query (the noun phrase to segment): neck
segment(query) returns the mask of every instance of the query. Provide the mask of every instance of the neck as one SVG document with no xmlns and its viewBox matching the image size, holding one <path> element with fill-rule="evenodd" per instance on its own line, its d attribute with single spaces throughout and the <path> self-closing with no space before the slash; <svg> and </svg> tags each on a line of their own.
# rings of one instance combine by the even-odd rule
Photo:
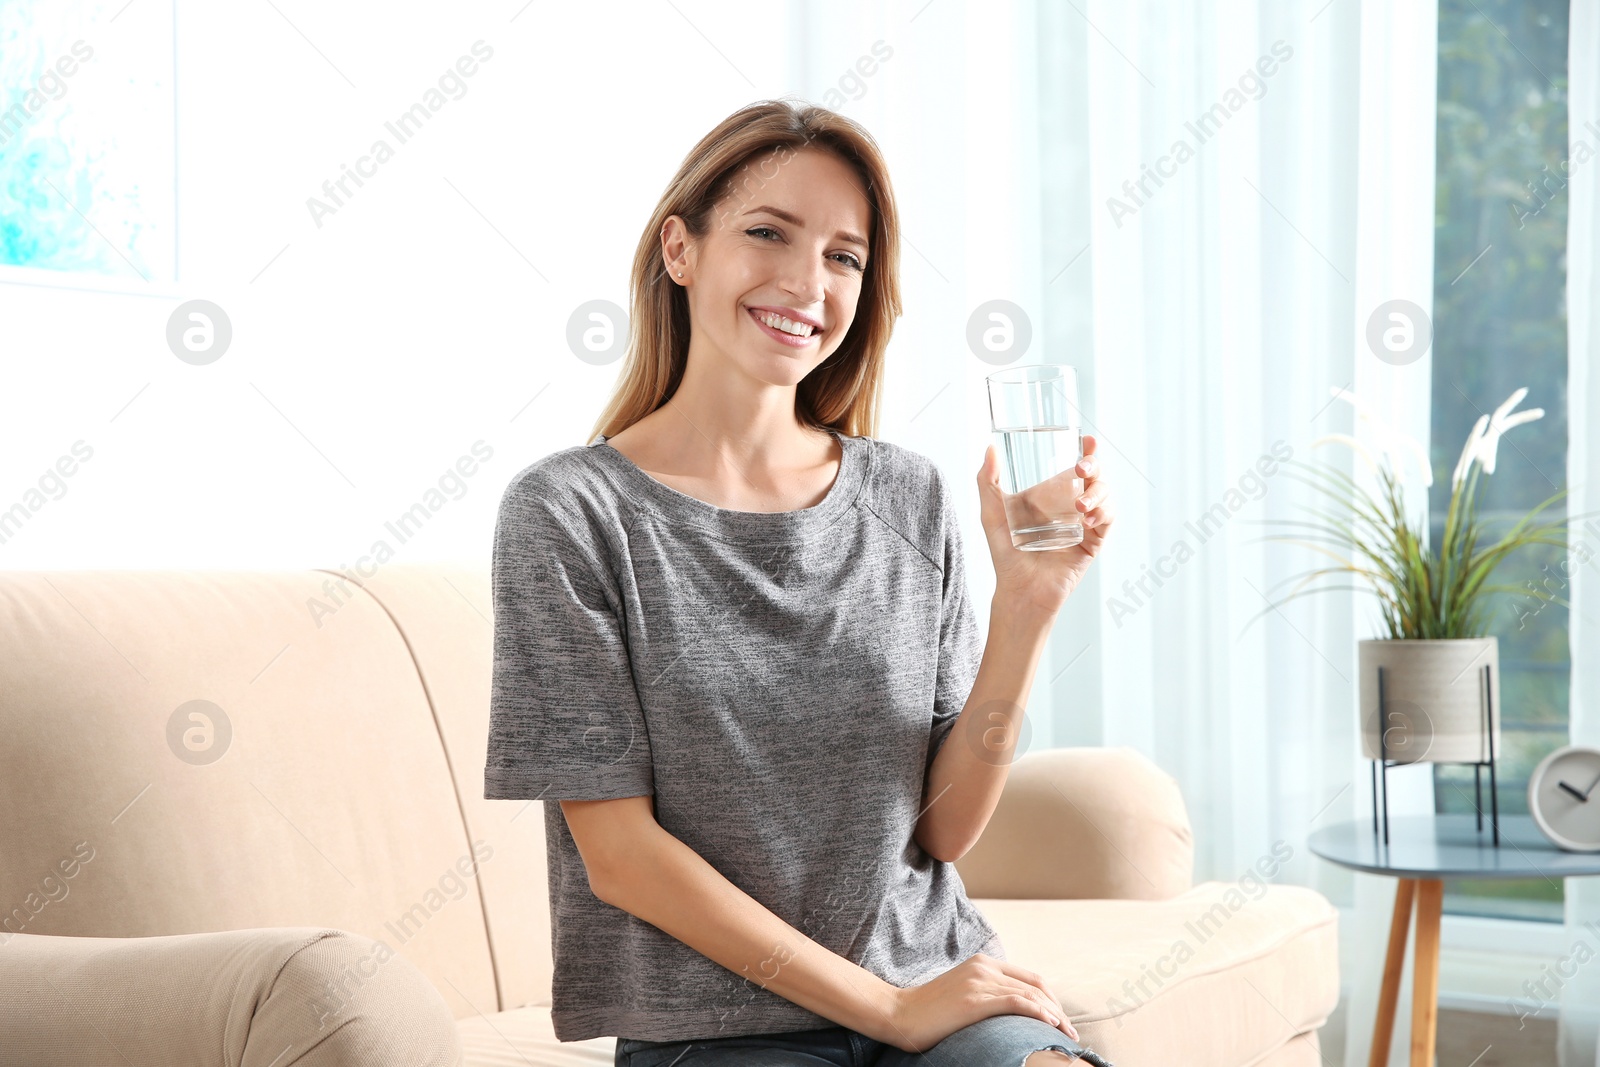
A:
<svg viewBox="0 0 1600 1067">
<path fill-rule="evenodd" d="M 784 469 L 806 464 L 824 444 L 831 445 L 827 433 L 803 425 L 795 415 L 796 387 L 754 380 L 728 362 L 718 374 L 703 370 L 711 361 L 691 358 L 678 389 L 664 406 L 659 430 L 668 447 L 700 469 L 714 469 L 725 461 L 743 469 Z"/>
</svg>

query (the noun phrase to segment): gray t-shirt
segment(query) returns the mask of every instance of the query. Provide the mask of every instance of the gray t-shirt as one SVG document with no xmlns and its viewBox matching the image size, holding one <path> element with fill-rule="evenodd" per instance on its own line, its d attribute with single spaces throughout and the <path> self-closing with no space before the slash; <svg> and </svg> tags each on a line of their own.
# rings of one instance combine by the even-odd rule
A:
<svg viewBox="0 0 1600 1067">
<path fill-rule="evenodd" d="M 558 801 L 653 795 L 657 822 L 749 895 L 816 942 L 901 988 L 924 983 L 978 952 L 1005 958 L 995 930 L 968 899 L 953 864 L 934 860 L 912 839 L 928 768 L 972 690 L 982 645 L 965 582 L 960 531 L 941 472 L 927 457 L 885 441 L 835 434 L 844 452 L 836 480 L 821 503 L 794 512 L 760 513 L 722 509 L 660 483 L 602 439 L 555 452 L 520 471 L 502 496 L 493 547 L 494 659 L 484 797 L 544 800 L 554 958 L 553 1027 L 561 1042 L 609 1036 L 665 1041 L 806 1030 L 835 1023 L 761 987 L 779 963 L 756 961 L 738 974 L 646 922 L 595 897 Z"/>
</svg>

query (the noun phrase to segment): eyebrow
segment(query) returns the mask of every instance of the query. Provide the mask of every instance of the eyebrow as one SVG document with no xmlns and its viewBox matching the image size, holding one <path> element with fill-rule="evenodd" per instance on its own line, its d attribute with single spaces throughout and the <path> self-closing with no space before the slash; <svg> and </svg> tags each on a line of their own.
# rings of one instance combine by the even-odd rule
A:
<svg viewBox="0 0 1600 1067">
<path fill-rule="evenodd" d="M 799 217 L 790 212 L 768 205 L 761 205 L 748 210 L 745 214 L 753 214 L 761 212 L 766 212 L 794 225 L 803 227 L 804 223 Z M 858 245 L 864 249 L 869 248 L 867 239 L 846 231 L 839 231 L 835 236 L 840 240 Z"/>
</svg>

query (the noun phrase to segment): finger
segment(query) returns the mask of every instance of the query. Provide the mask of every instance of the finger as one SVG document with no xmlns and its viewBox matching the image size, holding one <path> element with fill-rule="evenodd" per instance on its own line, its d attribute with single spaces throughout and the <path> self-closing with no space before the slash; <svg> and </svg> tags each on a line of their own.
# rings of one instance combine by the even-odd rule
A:
<svg viewBox="0 0 1600 1067">
<path fill-rule="evenodd" d="M 1041 1004 L 1047 1013 L 1047 1021 L 1051 1021 L 1076 1041 L 1078 1035 L 1067 1018 L 1061 1004 L 1060 998 L 1056 996 L 1039 973 L 1020 966 L 1002 963 L 1007 975 L 1021 980 L 1030 987 L 1036 997 L 1041 998 Z"/>
<path fill-rule="evenodd" d="M 1085 525 L 1101 530 L 1110 525 L 1116 512 L 1108 505 L 1103 505 L 1086 514 L 1084 519 Z"/>
<path fill-rule="evenodd" d="M 1041 976 L 1034 972 L 1026 972 L 1031 976 L 1030 980 L 1040 988 L 1049 999 L 1049 1006 L 1058 1019 L 1058 1027 L 1076 1042 L 1079 1036 L 1071 1021 L 1062 1009 L 1062 1004 L 1061 1000 L 1048 985 Z"/>
<path fill-rule="evenodd" d="M 1085 456 L 1093 455 L 1097 447 L 1097 442 L 1096 437 L 1090 434 L 1082 434 L 1082 451 Z"/>
<path fill-rule="evenodd" d="M 1024 980 L 1018 980 L 1014 977 L 1006 983 L 1006 991 L 1024 998 L 1031 1007 L 1034 1015 L 1058 1028 L 1063 1015 L 1058 1005 L 1050 1002 L 1042 990 L 1037 986 Z M 1015 974 L 1008 967 L 1007 974 Z"/>
<path fill-rule="evenodd" d="M 1039 990 L 1047 995 L 1051 995 L 1043 977 L 1037 972 L 1017 964 L 1006 961 L 999 961 L 1003 973 L 1010 977 L 1021 981 Z"/>
<path fill-rule="evenodd" d="M 1004 553 L 1012 548 L 1009 526 L 1005 510 L 1003 491 L 999 481 L 999 459 L 993 444 L 986 447 L 983 463 L 976 475 L 977 486 L 980 498 L 980 520 L 992 553 L 998 558 L 1002 558 Z"/>
<path fill-rule="evenodd" d="M 1078 462 L 1075 469 L 1079 476 L 1093 476 L 1098 470 L 1100 465 L 1098 459 L 1086 451 L 1084 455 Z"/>
<path fill-rule="evenodd" d="M 1060 1015 L 1047 1010 L 1037 990 L 1019 986 L 1002 989 L 991 994 L 991 998 L 1001 1000 L 1007 1007 L 1007 1013 L 1034 1018 L 1059 1028 L 1060 1024 Z"/>
</svg>

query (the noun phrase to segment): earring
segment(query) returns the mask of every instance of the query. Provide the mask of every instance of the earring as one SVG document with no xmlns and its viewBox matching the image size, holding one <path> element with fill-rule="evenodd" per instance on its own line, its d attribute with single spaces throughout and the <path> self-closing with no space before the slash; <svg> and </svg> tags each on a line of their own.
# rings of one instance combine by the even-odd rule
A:
<svg viewBox="0 0 1600 1067">
<path fill-rule="evenodd" d="M 683 276 L 683 272 L 678 270 L 677 274 L 680 278 Z"/>
</svg>

